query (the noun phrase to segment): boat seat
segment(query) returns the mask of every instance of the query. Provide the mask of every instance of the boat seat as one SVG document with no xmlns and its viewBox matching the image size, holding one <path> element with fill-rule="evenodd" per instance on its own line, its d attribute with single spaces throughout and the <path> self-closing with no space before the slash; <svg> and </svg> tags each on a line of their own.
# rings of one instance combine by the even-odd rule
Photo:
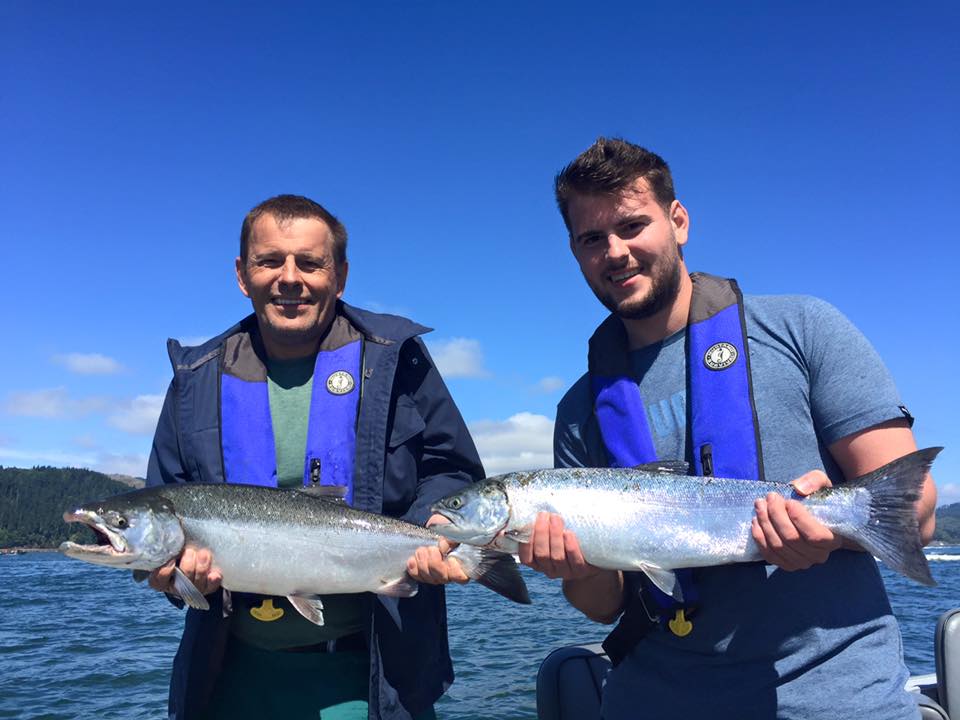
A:
<svg viewBox="0 0 960 720">
<path fill-rule="evenodd" d="M 941 615 L 937 624 L 934 647 L 937 679 L 937 700 L 952 720 L 960 720 L 960 608 L 955 608 Z"/>
<path fill-rule="evenodd" d="M 551 652 L 542 663 L 537 678 L 536 702 L 538 718 L 542 720 L 597 720 L 600 716 L 600 703 L 602 682 L 611 665 L 600 643 L 561 647 Z"/>
<path fill-rule="evenodd" d="M 611 664 L 599 643 L 561 647 L 551 652 L 542 663 L 538 672 L 536 690 L 537 716 L 539 720 L 598 720 L 600 716 L 600 701 L 603 680 Z M 914 688 L 918 695 L 921 720 L 960 720 L 960 607 L 943 614 L 938 621 L 934 642 L 935 647 L 936 685 L 930 680 Z M 927 676 L 917 677 L 913 680 L 926 680 Z M 954 716 L 949 715 L 952 700 Z"/>
<path fill-rule="evenodd" d="M 918 702 L 921 720 L 950 720 L 944 708 L 926 695 L 920 695 Z"/>
</svg>

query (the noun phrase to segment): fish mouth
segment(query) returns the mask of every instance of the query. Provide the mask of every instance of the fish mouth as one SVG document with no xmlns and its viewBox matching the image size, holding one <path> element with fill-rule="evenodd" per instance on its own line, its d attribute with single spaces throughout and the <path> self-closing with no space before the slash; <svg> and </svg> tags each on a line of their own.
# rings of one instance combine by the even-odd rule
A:
<svg viewBox="0 0 960 720">
<path fill-rule="evenodd" d="M 70 523 L 82 523 L 93 531 L 96 537 L 97 543 L 84 545 L 68 541 L 61 544 L 59 548 L 60 552 L 75 557 L 98 557 L 101 562 L 120 561 L 128 559 L 131 555 L 128 544 L 122 535 L 110 529 L 96 511 L 76 510 L 63 513 L 64 521 Z"/>
<path fill-rule="evenodd" d="M 433 526 L 433 529 L 438 530 L 443 527 L 451 527 L 463 522 L 464 518 L 462 514 L 459 510 L 450 507 L 444 501 L 440 501 L 433 504 L 430 509 L 432 513 L 441 515 L 449 521 L 449 525 L 437 524 Z"/>
<path fill-rule="evenodd" d="M 441 515 L 451 522 L 447 524 L 439 523 L 432 525 L 431 529 L 447 539 L 457 542 L 462 542 L 483 547 L 488 545 L 494 541 L 500 532 L 501 528 L 490 534 L 483 531 L 478 532 L 466 530 L 457 523 L 464 519 L 459 513 L 443 506 L 433 505 L 431 512 Z"/>
</svg>

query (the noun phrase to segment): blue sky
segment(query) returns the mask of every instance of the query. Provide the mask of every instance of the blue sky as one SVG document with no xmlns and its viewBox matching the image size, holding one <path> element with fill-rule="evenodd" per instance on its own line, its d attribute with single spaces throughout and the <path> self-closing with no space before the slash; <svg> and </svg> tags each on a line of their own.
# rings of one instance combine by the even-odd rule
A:
<svg viewBox="0 0 960 720">
<path fill-rule="evenodd" d="M 487 3 L 222 3 L 32 2 L 8 0 L 0 5 L 0 195 L 5 349 L 0 355 L 0 465 L 78 465 L 142 475 L 161 396 L 171 375 L 163 341 L 209 338 L 249 311 L 232 275 L 240 222 L 249 207 L 281 191 L 307 194 L 335 212 L 350 230 L 348 302 L 407 315 L 436 329 L 427 338 L 491 471 L 550 464 L 550 434 L 556 400 L 584 369 L 587 338 L 604 313 L 579 276 L 552 200 L 552 175 L 599 135 L 618 135 L 649 147 L 667 158 L 693 225 L 686 256 L 690 268 L 736 277 L 749 293 L 812 293 L 833 302 L 863 330 L 886 360 L 912 413 L 919 444 L 948 446 L 934 469 L 943 502 L 960 501 L 960 458 L 956 273 L 960 102 L 960 8 L 953 2 L 727 3 Z"/>
</svg>

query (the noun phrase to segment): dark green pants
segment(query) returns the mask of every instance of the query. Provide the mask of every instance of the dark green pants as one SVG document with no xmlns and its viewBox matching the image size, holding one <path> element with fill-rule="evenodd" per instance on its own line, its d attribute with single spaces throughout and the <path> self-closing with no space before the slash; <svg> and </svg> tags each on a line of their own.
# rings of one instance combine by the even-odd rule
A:
<svg viewBox="0 0 960 720">
<path fill-rule="evenodd" d="M 208 717 L 212 720 L 233 720 L 273 718 L 288 720 L 365 720 L 368 716 L 369 672 L 369 654 L 365 651 L 322 653 L 277 652 L 264 650 L 231 639 L 219 679 L 208 709 Z M 419 716 L 414 720 L 436 720 L 433 709 Z"/>
</svg>

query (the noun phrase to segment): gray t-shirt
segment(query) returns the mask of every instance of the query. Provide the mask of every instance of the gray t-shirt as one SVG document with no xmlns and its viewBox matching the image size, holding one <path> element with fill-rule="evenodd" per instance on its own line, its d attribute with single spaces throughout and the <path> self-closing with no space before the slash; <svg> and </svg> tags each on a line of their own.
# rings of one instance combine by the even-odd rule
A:
<svg viewBox="0 0 960 720">
<path fill-rule="evenodd" d="M 756 563 L 698 569 L 695 576 L 701 604 L 693 620 L 694 632 L 682 639 L 659 627 L 638 644 L 630 656 L 609 675 L 603 696 L 605 719 L 674 717 L 749 718 L 917 718 L 916 702 L 902 688 L 909 675 L 902 661 L 901 637 L 874 559 L 864 552 L 835 551 L 826 563 L 793 574 Z M 842 314 L 820 299 L 798 296 L 746 296 L 744 305 L 756 408 L 759 419 L 766 479 L 787 482 L 810 470 L 824 469 L 836 485 L 845 480 L 826 447 L 843 437 L 905 414 L 892 379 L 872 346 Z M 690 460 L 687 446 L 684 332 L 630 354 L 644 400 L 649 424 L 660 459 Z M 569 390 L 558 406 L 554 443 L 557 467 L 607 466 L 606 454 L 593 411 L 589 380 L 585 375 Z"/>
</svg>

